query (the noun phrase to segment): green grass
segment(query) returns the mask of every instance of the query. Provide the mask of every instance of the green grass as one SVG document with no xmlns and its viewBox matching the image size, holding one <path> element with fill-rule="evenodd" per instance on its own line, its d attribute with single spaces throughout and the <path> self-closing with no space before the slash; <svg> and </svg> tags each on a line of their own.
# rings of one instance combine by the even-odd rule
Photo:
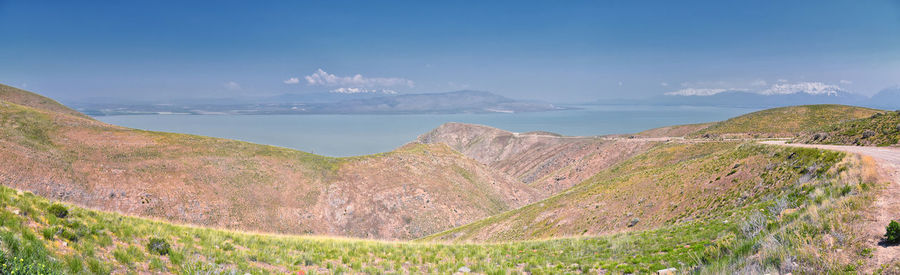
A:
<svg viewBox="0 0 900 275">
<path fill-rule="evenodd" d="M 18 259 L 27 267 L 43 262 L 48 270 L 69 273 L 103 271 L 135 271 L 144 267 L 140 263 L 150 261 L 146 268 L 176 272 L 189 272 L 201 270 L 234 270 L 265 273 L 278 273 L 282 271 L 330 269 L 359 272 L 367 270 L 381 272 L 452 272 L 465 265 L 477 272 L 527 271 L 544 274 L 585 271 L 596 269 L 648 271 L 653 268 L 681 263 L 692 264 L 691 254 L 701 250 L 705 237 L 715 235 L 721 228 L 708 225 L 700 231 L 694 224 L 638 233 L 631 233 L 599 238 L 576 238 L 496 244 L 458 244 L 387 242 L 362 240 L 251 234 L 175 225 L 161 222 L 71 207 L 71 215 L 64 219 L 57 218 L 47 210 L 51 202 L 28 193 L 20 193 L 5 187 L 0 187 L 0 201 L 4 222 L 0 230 L 4 263 L 9 264 Z M 79 240 L 66 242 L 65 249 L 59 245 L 63 242 L 43 239 L 34 235 L 42 228 L 58 226 L 79 228 L 82 224 L 87 229 L 78 231 Z M 173 244 L 170 256 L 154 256 L 142 244 L 152 237 L 159 237 Z M 666 255 L 653 253 L 625 264 L 618 264 L 634 254 L 648 251 L 669 251 Z M 102 244 L 102 238 L 114 239 L 111 243 Z M 21 215 L 23 209 L 29 209 L 28 214 Z M 20 215 L 14 214 L 11 209 L 19 210 Z"/>
<path fill-rule="evenodd" d="M 0 99 L 20 105 L 26 106 L 37 109 L 61 113 L 87 119 L 92 119 L 88 116 L 67 107 L 59 103 L 52 99 L 31 92 L 0 84 Z"/>
<path fill-rule="evenodd" d="M 723 218 L 782 193 L 804 175 L 817 176 L 840 161 L 842 154 L 811 149 L 774 147 L 748 143 L 707 142 L 696 144 L 663 144 L 603 171 L 579 185 L 544 200 L 425 238 L 425 240 L 468 240 L 509 241 L 580 235 L 590 232 L 620 231 L 635 218 L 639 219 L 638 228 L 647 228 L 673 224 L 681 221 Z"/>
<path fill-rule="evenodd" d="M 744 137 L 748 136 L 765 138 L 770 137 L 793 137 L 799 134 L 822 127 L 835 122 L 845 121 L 867 117 L 882 111 L 879 110 L 860 107 L 841 105 L 805 105 L 768 109 L 732 118 L 691 134 L 694 137 L 724 137 L 737 136 Z"/>
<path fill-rule="evenodd" d="M 864 189 L 841 177 L 856 166 L 836 164 L 822 171 L 814 171 L 816 178 L 806 183 L 789 188 L 767 200 L 752 202 L 725 215 L 692 221 L 685 221 L 632 232 L 598 236 L 492 243 L 393 242 L 335 238 L 255 234 L 186 226 L 98 211 L 67 205 L 68 215 L 61 219 L 49 210 L 55 202 L 27 193 L 0 186 L 0 261 L 18 270 L 28 269 L 39 271 L 27 274 L 50 273 L 118 273 L 148 270 L 179 273 L 220 272 L 282 273 L 303 270 L 310 273 L 353 272 L 380 273 L 451 273 L 464 266 L 481 273 L 531 272 L 535 274 L 592 273 L 597 271 L 646 273 L 669 267 L 685 270 L 736 270 L 749 264 L 740 259 L 769 252 L 763 244 L 771 237 L 788 231 L 790 236 L 818 237 L 838 229 L 833 223 L 812 223 L 803 219 L 813 210 L 821 221 L 830 215 L 826 206 L 838 204 L 839 200 L 861 196 Z M 797 164 L 835 162 L 841 159 L 839 154 L 799 148 L 798 151 L 765 151 L 786 159 L 792 152 Z M 637 161 L 633 163 L 678 165 L 680 159 L 695 156 L 681 150 L 669 149 L 668 156 Z M 754 264 L 777 265 L 784 253 L 795 253 L 800 248 L 780 246 L 773 254 Z M 147 248 L 151 238 L 159 238 L 172 245 L 166 256 L 151 252 Z M 751 235 L 745 232 L 746 218 L 760 214 L 765 220 L 764 225 Z M 786 201 L 799 210 L 790 215 L 780 215 L 772 210 L 777 201 Z M 707 150 L 711 152 L 734 145 L 712 145 Z M 707 158 L 722 157 L 709 152 Z M 843 191 L 849 185 L 852 191 Z"/>
<path fill-rule="evenodd" d="M 889 111 L 875 114 L 868 117 L 831 124 L 814 130 L 794 140 L 796 142 L 826 144 L 859 145 L 868 146 L 889 146 L 898 144 L 900 141 L 900 111 Z"/>
<path fill-rule="evenodd" d="M 15 104 L 0 101 L 0 134 L 0 138 L 7 140 L 11 140 L 39 151 L 46 151 L 55 148 L 53 143 L 51 137 L 58 127 L 52 123 L 50 114 L 38 111 L 32 108 Z"/>
<path fill-rule="evenodd" d="M 27 193 L 0 186 L 0 274 L 81 274 L 136 273 L 150 270 L 165 273 L 290 273 L 301 270 L 311 273 L 451 273 L 465 266 L 478 273 L 528 272 L 535 274 L 581 273 L 648 273 L 668 267 L 703 273 L 822 273 L 855 272 L 873 248 L 863 245 L 856 229 L 878 186 L 861 177 L 859 161 L 839 153 L 748 144 L 711 142 L 691 145 L 663 145 L 604 171 L 584 183 L 548 199 L 511 212 L 507 212 L 439 235 L 472 234 L 510 219 L 517 222 L 492 243 L 393 242 L 323 237 L 257 234 L 181 225 L 64 205 L 67 215 L 59 215 L 59 203 Z M 24 106 L 0 102 L 0 136 L 38 151 L 57 151 L 61 159 L 75 159 L 97 148 L 58 148 L 53 139 L 59 127 L 71 125 L 108 133 L 138 133 L 162 145 L 125 152 L 100 152 L 115 162 L 148 160 L 186 156 L 234 156 L 241 172 L 222 184 L 268 183 L 274 179 L 260 172 L 262 165 L 245 161 L 250 157 L 295 163 L 316 177 L 325 178 L 346 162 L 397 153 L 426 154 L 430 148 L 423 145 L 411 145 L 390 153 L 347 158 L 330 158 L 283 148 L 190 135 L 150 132 L 102 126 L 44 111 L 59 107 L 38 97 L 16 101 Z M 815 105 L 766 110 L 716 124 L 702 133 L 716 135 L 792 135 L 831 122 L 867 117 L 878 110 L 836 105 Z M 626 233 L 578 235 L 603 226 L 597 222 L 607 213 L 593 212 L 599 202 L 620 202 L 632 212 L 613 224 L 623 228 L 623 222 L 639 217 L 639 222 Z M 166 253 L 150 251 L 155 238 L 171 245 Z M 714 183 L 724 189 L 697 189 L 686 194 L 680 191 Z M 574 216 L 546 215 L 569 209 L 585 211 Z M 169 168 L 147 166 L 145 173 L 161 173 Z M 471 173 L 456 168 L 464 180 L 473 181 Z M 574 222 L 562 223 L 564 217 L 575 217 Z M 647 193 L 657 195 L 645 201 Z"/>
<path fill-rule="evenodd" d="M 1 212 L 5 219 L 0 234 L 6 263 L 19 259 L 24 263 L 45 263 L 46 268 L 58 272 L 137 271 L 150 256 L 153 269 L 177 272 L 191 272 L 201 270 L 234 270 L 265 273 L 278 273 L 282 271 L 330 269 L 359 272 L 367 270 L 381 272 L 453 272 L 465 265 L 476 272 L 527 271 L 542 274 L 553 274 L 563 272 L 586 272 L 597 269 L 647 272 L 671 266 L 699 264 L 697 257 L 717 234 L 732 227 L 719 221 L 708 223 L 691 223 L 653 230 L 592 238 L 573 238 L 493 244 L 459 244 L 386 242 L 363 240 L 250 234 L 174 225 L 166 223 L 71 207 L 72 217 L 58 220 L 46 210 L 50 202 L 29 193 L 19 193 L 3 186 L 0 190 L 0 202 L 5 206 Z M 67 242 L 67 248 L 75 248 L 68 256 L 87 265 L 61 259 L 61 242 L 53 242 L 33 236 L 42 227 L 71 223 L 82 224 L 92 229 L 79 233 L 79 240 Z M 154 235 L 174 244 L 170 256 L 153 256 L 141 244 Z M 27 215 L 15 215 L 8 209 L 32 209 Z M 98 240 L 109 236 L 115 241 L 105 245 Z"/>
</svg>

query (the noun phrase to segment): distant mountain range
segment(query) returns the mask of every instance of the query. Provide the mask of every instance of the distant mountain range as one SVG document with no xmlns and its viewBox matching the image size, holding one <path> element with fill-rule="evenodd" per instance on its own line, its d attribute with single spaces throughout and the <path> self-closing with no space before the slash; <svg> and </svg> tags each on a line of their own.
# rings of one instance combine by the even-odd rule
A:
<svg viewBox="0 0 900 275">
<path fill-rule="evenodd" d="M 366 93 L 326 93 L 284 94 L 270 97 L 248 98 L 230 98 L 181 100 L 170 103 L 73 103 L 77 110 L 93 116 L 140 114 L 412 114 L 435 113 L 508 113 L 549 111 L 566 109 L 549 103 L 533 101 L 520 101 L 488 92 L 467 90 L 440 93 L 404 94 Z"/>
<path fill-rule="evenodd" d="M 598 104 L 613 105 L 652 105 L 675 106 L 707 106 L 753 108 L 771 108 L 798 105 L 821 104 L 839 104 L 861 106 L 891 110 L 900 109 L 900 87 L 883 90 L 871 97 L 845 92 L 835 92 L 828 94 L 812 94 L 800 92 L 788 94 L 776 94 L 770 95 L 741 91 L 731 91 L 723 92 L 712 95 L 693 95 L 689 96 L 679 95 L 661 95 L 643 99 L 632 99 L 602 100 L 597 102 Z"/>
</svg>

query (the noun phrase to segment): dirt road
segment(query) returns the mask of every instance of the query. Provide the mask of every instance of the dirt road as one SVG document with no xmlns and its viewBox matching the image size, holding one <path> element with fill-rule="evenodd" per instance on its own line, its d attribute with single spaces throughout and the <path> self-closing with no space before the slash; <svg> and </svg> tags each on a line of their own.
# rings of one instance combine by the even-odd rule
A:
<svg viewBox="0 0 900 275">
<path fill-rule="evenodd" d="M 839 151 L 858 154 L 872 157 L 878 165 L 879 173 L 882 180 L 890 182 L 873 204 L 872 214 L 865 229 L 866 239 L 876 249 L 868 266 L 867 273 L 884 264 L 894 262 L 900 262 L 900 246 L 887 246 L 879 245 L 885 231 L 885 226 L 892 220 L 900 220 L 900 147 L 874 147 L 804 144 L 788 144 L 783 141 L 765 141 L 764 144 L 814 148 Z"/>
</svg>

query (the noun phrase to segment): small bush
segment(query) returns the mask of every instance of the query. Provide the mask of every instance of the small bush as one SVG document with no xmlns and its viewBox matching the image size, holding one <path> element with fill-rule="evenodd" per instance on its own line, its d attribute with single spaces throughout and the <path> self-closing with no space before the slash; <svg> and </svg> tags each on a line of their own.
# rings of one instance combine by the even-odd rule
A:
<svg viewBox="0 0 900 275">
<path fill-rule="evenodd" d="M 56 233 L 56 230 L 52 228 L 48 227 L 41 230 L 42 236 L 47 240 L 54 240 L 54 237 Z"/>
<path fill-rule="evenodd" d="M 80 239 L 79 238 L 78 234 L 67 228 L 63 227 L 58 227 L 57 230 L 57 235 L 62 238 L 68 240 L 72 242 L 76 242 Z"/>
<path fill-rule="evenodd" d="M 886 228 L 885 241 L 889 244 L 895 244 L 900 243 L 900 224 L 896 221 L 892 220 Z"/>
<path fill-rule="evenodd" d="M 163 239 L 159 238 L 150 238 L 150 239 L 147 245 L 147 250 L 151 253 L 157 254 L 160 255 L 166 255 L 168 254 L 170 249 L 170 245 Z"/>
<path fill-rule="evenodd" d="M 640 220 L 638 218 L 635 218 L 631 219 L 627 225 L 628 227 L 632 227 L 636 225 Z"/>
<path fill-rule="evenodd" d="M 69 215 L 67 208 L 61 204 L 57 204 L 55 203 L 48 207 L 47 211 L 51 214 L 59 218 L 65 218 Z"/>
</svg>

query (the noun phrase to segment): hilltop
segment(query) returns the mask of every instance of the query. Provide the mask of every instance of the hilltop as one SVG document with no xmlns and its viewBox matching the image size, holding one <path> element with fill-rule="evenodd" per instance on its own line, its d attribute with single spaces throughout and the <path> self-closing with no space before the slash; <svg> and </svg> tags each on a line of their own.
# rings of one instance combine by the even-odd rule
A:
<svg viewBox="0 0 900 275">
<path fill-rule="evenodd" d="M 782 107 L 759 111 L 729 119 L 709 126 L 690 135 L 696 137 L 736 137 L 740 138 L 757 137 L 794 137 L 802 133 L 823 127 L 832 123 L 868 117 L 882 111 L 878 110 L 860 107 L 841 105 L 803 105 L 801 106 Z"/>
<path fill-rule="evenodd" d="M 207 226 L 281 233 L 334 235 L 394 239 L 417 238 L 523 205 L 536 199 L 539 193 L 527 186 L 441 145 L 412 144 L 387 153 L 349 158 L 331 158 L 283 148 L 208 137 L 136 130 L 110 125 L 93 120 L 35 94 L 15 89 L 13 96 L 0 98 L 0 180 L 9 186 L 34 192 L 40 196 L 72 202 L 94 208 Z M 35 108 L 15 103 L 31 104 Z"/>
<path fill-rule="evenodd" d="M 89 117 L 81 113 L 67 107 L 54 100 L 37 94 L 13 87 L 1 84 L 0 85 L 0 100 L 45 111 L 60 113 L 83 118 L 89 118 Z"/>
<path fill-rule="evenodd" d="M 806 143 L 823 144 L 836 144 L 870 146 L 886 146 L 897 145 L 900 140 L 900 111 L 893 112 L 885 112 L 873 114 L 869 117 L 834 123 L 811 131 L 795 139 L 795 141 Z"/>
</svg>

